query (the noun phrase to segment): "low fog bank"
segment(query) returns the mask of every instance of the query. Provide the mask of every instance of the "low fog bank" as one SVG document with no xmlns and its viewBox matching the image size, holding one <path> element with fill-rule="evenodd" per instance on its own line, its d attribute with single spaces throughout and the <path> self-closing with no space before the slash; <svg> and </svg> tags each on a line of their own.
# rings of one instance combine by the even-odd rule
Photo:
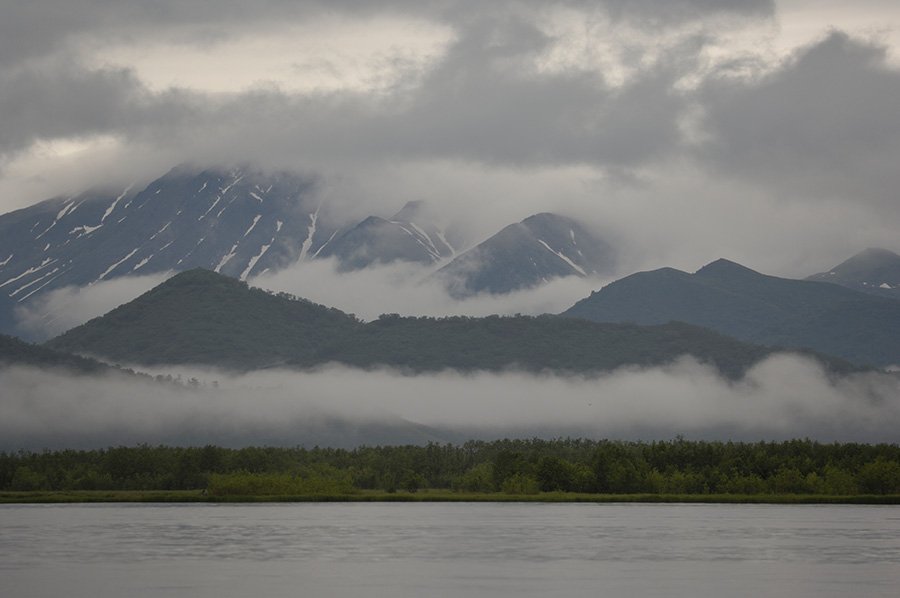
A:
<svg viewBox="0 0 900 598">
<path fill-rule="evenodd" d="M 423 444 L 429 441 L 456 442 L 471 438 L 579 436 L 593 438 L 668 439 L 680 434 L 692 439 L 779 440 L 805 436 L 822 441 L 897 442 L 900 423 L 900 377 L 872 372 L 831 381 L 816 363 L 798 356 L 778 355 L 758 364 L 740 382 L 725 381 L 707 366 L 685 358 L 667 367 L 647 369 L 627 368 L 598 377 L 537 375 L 514 372 L 465 374 L 453 372 L 408 377 L 391 370 L 364 371 L 334 366 L 311 372 L 263 371 L 240 375 L 201 369 L 167 369 L 183 381 L 180 385 L 133 379 L 120 374 L 92 377 L 17 367 L 0 370 L 0 449 L 85 448 L 144 443 L 154 444 L 243 446 L 252 444 L 350 447 L 362 444 Z"/>
<path fill-rule="evenodd" d="M 581 278 L 576 276 L 555 279 L 538 287 L 496 295 L 485 293 L 462 299 L 451 298 L 443 281 L 431 275 L 435 269 L 407 262 L 371 266 L 365 269 L 351 272 L 338 272 L 336 260 L 329 259 L 302 262 L 274 273 L 253 278 L 249 281 L 251 285 L 270 290 L 287 292 L 355 315 L 365 320 L 372 320 L 385 313 L 397 313 L 410 316 L 435 316 L 464 315 L 478 317 L 496 314 L 500 315 L 558 313 L 568 308 L 612 280 L 594 277 Z"/>
</svg>

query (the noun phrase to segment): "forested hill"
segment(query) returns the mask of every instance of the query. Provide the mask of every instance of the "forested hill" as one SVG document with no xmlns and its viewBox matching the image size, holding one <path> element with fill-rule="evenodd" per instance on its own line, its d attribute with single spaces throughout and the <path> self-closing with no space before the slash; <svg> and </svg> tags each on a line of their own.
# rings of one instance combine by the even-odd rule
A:
<svg viewBox="0 0 900 598">
<path fill-rule="evenodd" d="M 340 311 L 284 295 L 275 295 L 248 287 L 245 283 L 200 269 L 179 274 L 135 300 L 50 341 L 49 346 L 61 350 L 96 355 L 116 362 L 153 364 L 192 363 L 246 369 L 280 366 L 310 367 L 333 362 L 360 367 L 391 366 L 412 371 L 525 369 L 582 372 L 607 370 L 626 365 L 652 366 L 666 364 L 685 354 L 710 363 L 729 376 L 737 376 L 775 350 L 741 342 L 695 326 L 673 323 L 654 326 L 597 323 L 551 316 L 415 318 L 387 315 L 366 325 Z M 823 358 L 832 370 L 849 370 L 848 364 Z"/>
<path fill-rule="evenodd" d="M 550 316 L 415 318 L 387 315 L 365 325 L 351 337 L 325 347 L 316 357 L 321 361 L 334 361 L 360 367 L 385 365 L 419 371 L 435 371 L 448 368 L 466 371 L 518 368 L 530 371 L 550 370 L 568 372 L 580 372 L 610 370 L 625 365 L 655 366 L 668 363 L 682 355 L 689 354 L 704 362 L 711 363 L 728 376 L 739 376 L 749 367 L 771 353 L 771 349 L 749 344 L 694 326 L 678 323 L 655 326 L 640 326 L 628 324 L 602 324 Z M 296 365 L 312 365 L 296 360 Z"/>
<path fill-rule="evenodd" d="M 322 345 L 351 334 L 362 324 L 352 316 L 305 300 L 283 295 L 275 295 L 247 286 L 244 282 L 201 269 L 194 269 L 177 275 L 137 298 L 48 342 L 47 346 L 59 350 L 95 355 L 122 363 L 160 364 L 195 363 L 247 369 L 277 365 L 288 359 L 311 360 Z"/>
<path fill-rule="evenodd" d="M 111 370 L 110 366 L 92 359 L 70 354 L 45 347 L 28 343 L 14 337 L 0 334 L 0 368 L 11 365 L 30 366 L 43 368 L 50 367 L 66 368 L 81 373 L 94 373 Z"/>
</svg>

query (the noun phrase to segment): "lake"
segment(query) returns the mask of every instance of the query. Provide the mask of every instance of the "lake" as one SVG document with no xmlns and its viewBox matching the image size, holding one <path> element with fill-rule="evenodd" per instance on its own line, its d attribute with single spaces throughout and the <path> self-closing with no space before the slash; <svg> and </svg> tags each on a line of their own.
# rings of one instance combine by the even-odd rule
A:
<svg viewBox="0 0 900 598">
<path fill-rule="evenodd" d="M 305 504 L 231 505 L 0 505 L 0 594 L 4 597 L 135 597 L 164 596 L 235 597 L 326 596 L 330 597 L 517 596 L 684 596 L 897 597 L 900 584 L 900 508 L 888 506 L 795 505 L 500 504 L 472 503 L 371 503 Z"/>
</svg>

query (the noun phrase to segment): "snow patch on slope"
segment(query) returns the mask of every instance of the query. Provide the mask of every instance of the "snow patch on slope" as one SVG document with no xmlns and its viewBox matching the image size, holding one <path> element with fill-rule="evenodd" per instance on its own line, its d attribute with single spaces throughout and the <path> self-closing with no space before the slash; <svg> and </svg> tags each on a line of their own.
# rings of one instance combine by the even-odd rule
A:
<svg viewBox="0 0 900 598">
<path fill-rule="evenodd" d="M 572 268 L 583 276 L 587 276 L 585 270 L 578 265 L 573 261 L 562 253 L 554 250 L 546 243 L 542 240 L 538 239 L 538 242 L 542 245 L 549 251 L 557 256 L 565 262 Z"/>
<path fill-rule="evenodd" d="M 111 204 L 106 210 L 100 220 L 100 225 L 102 225 L 107 218 L 115 209 L 118 203 L 126 196 L 133 186 L 133 184 L 127 186 L 123 192 L 118 196 L 115 199 Z"/>
<path fill-rule="evenodd" d="M 300 255 L 297 261 L 301 261 L 305 259 L 312 244 L 315 233 L 317 229 L 317 222 L 320 206 L 315 212 L 310 214 L 310 224 L 308 227 L 308 235 L 301 247 Z M 280 232 L 280 221 L 277 228 Z M 316 255 L 319 254 L 317 250 Z M 319 251 L 321 251 L 320 247 Z"/>
<path fill-rule="evenodd" d="M 276 239 L 273 238 L 269 243 L 262 246 L 259 253 L 251 258 L 246 268 L 240 276 L 240 280 L 245 281 L 255 265 L 265 254 L 269 249 Z"/>
<path fill-rule="evenodd" d="M 130 253 L 120 260 L 112 265 L 103 272 L 94 282 L 98 282 L 102 280 L 116 268 L 123 263 L 132 257 L 138 250 L 138 248 L 134 248 Z"/>
</svg>

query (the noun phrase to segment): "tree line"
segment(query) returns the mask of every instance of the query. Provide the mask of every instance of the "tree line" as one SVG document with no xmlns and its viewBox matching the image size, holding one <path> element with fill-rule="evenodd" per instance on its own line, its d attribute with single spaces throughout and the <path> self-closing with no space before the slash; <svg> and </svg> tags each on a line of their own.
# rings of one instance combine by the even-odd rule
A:
<svg viewBox="0 0 900 598">
<path fill-rule="evenodd" d="M 212 446 L 180 447 L 142 445 L 91 450 L 73 450 L 0 452 L 0 491 L 131 490 L 207 490 L 212 494 L 343 494 L 366 490 L 414 492 L 424 488 L 474 492 L 518 494 L 553 492 L 683 494 L 900 494 L 900 447 L 896 444 L 822 443 L 810 440 L 753 443 L 674 440 L 650 442 L 570 439 L 529 439 L 470 441 L 460 445 L 432 443 L 427 445 L 360 447 L 355 449 L 254 447 L 235 449 Z"/>
</svg>

